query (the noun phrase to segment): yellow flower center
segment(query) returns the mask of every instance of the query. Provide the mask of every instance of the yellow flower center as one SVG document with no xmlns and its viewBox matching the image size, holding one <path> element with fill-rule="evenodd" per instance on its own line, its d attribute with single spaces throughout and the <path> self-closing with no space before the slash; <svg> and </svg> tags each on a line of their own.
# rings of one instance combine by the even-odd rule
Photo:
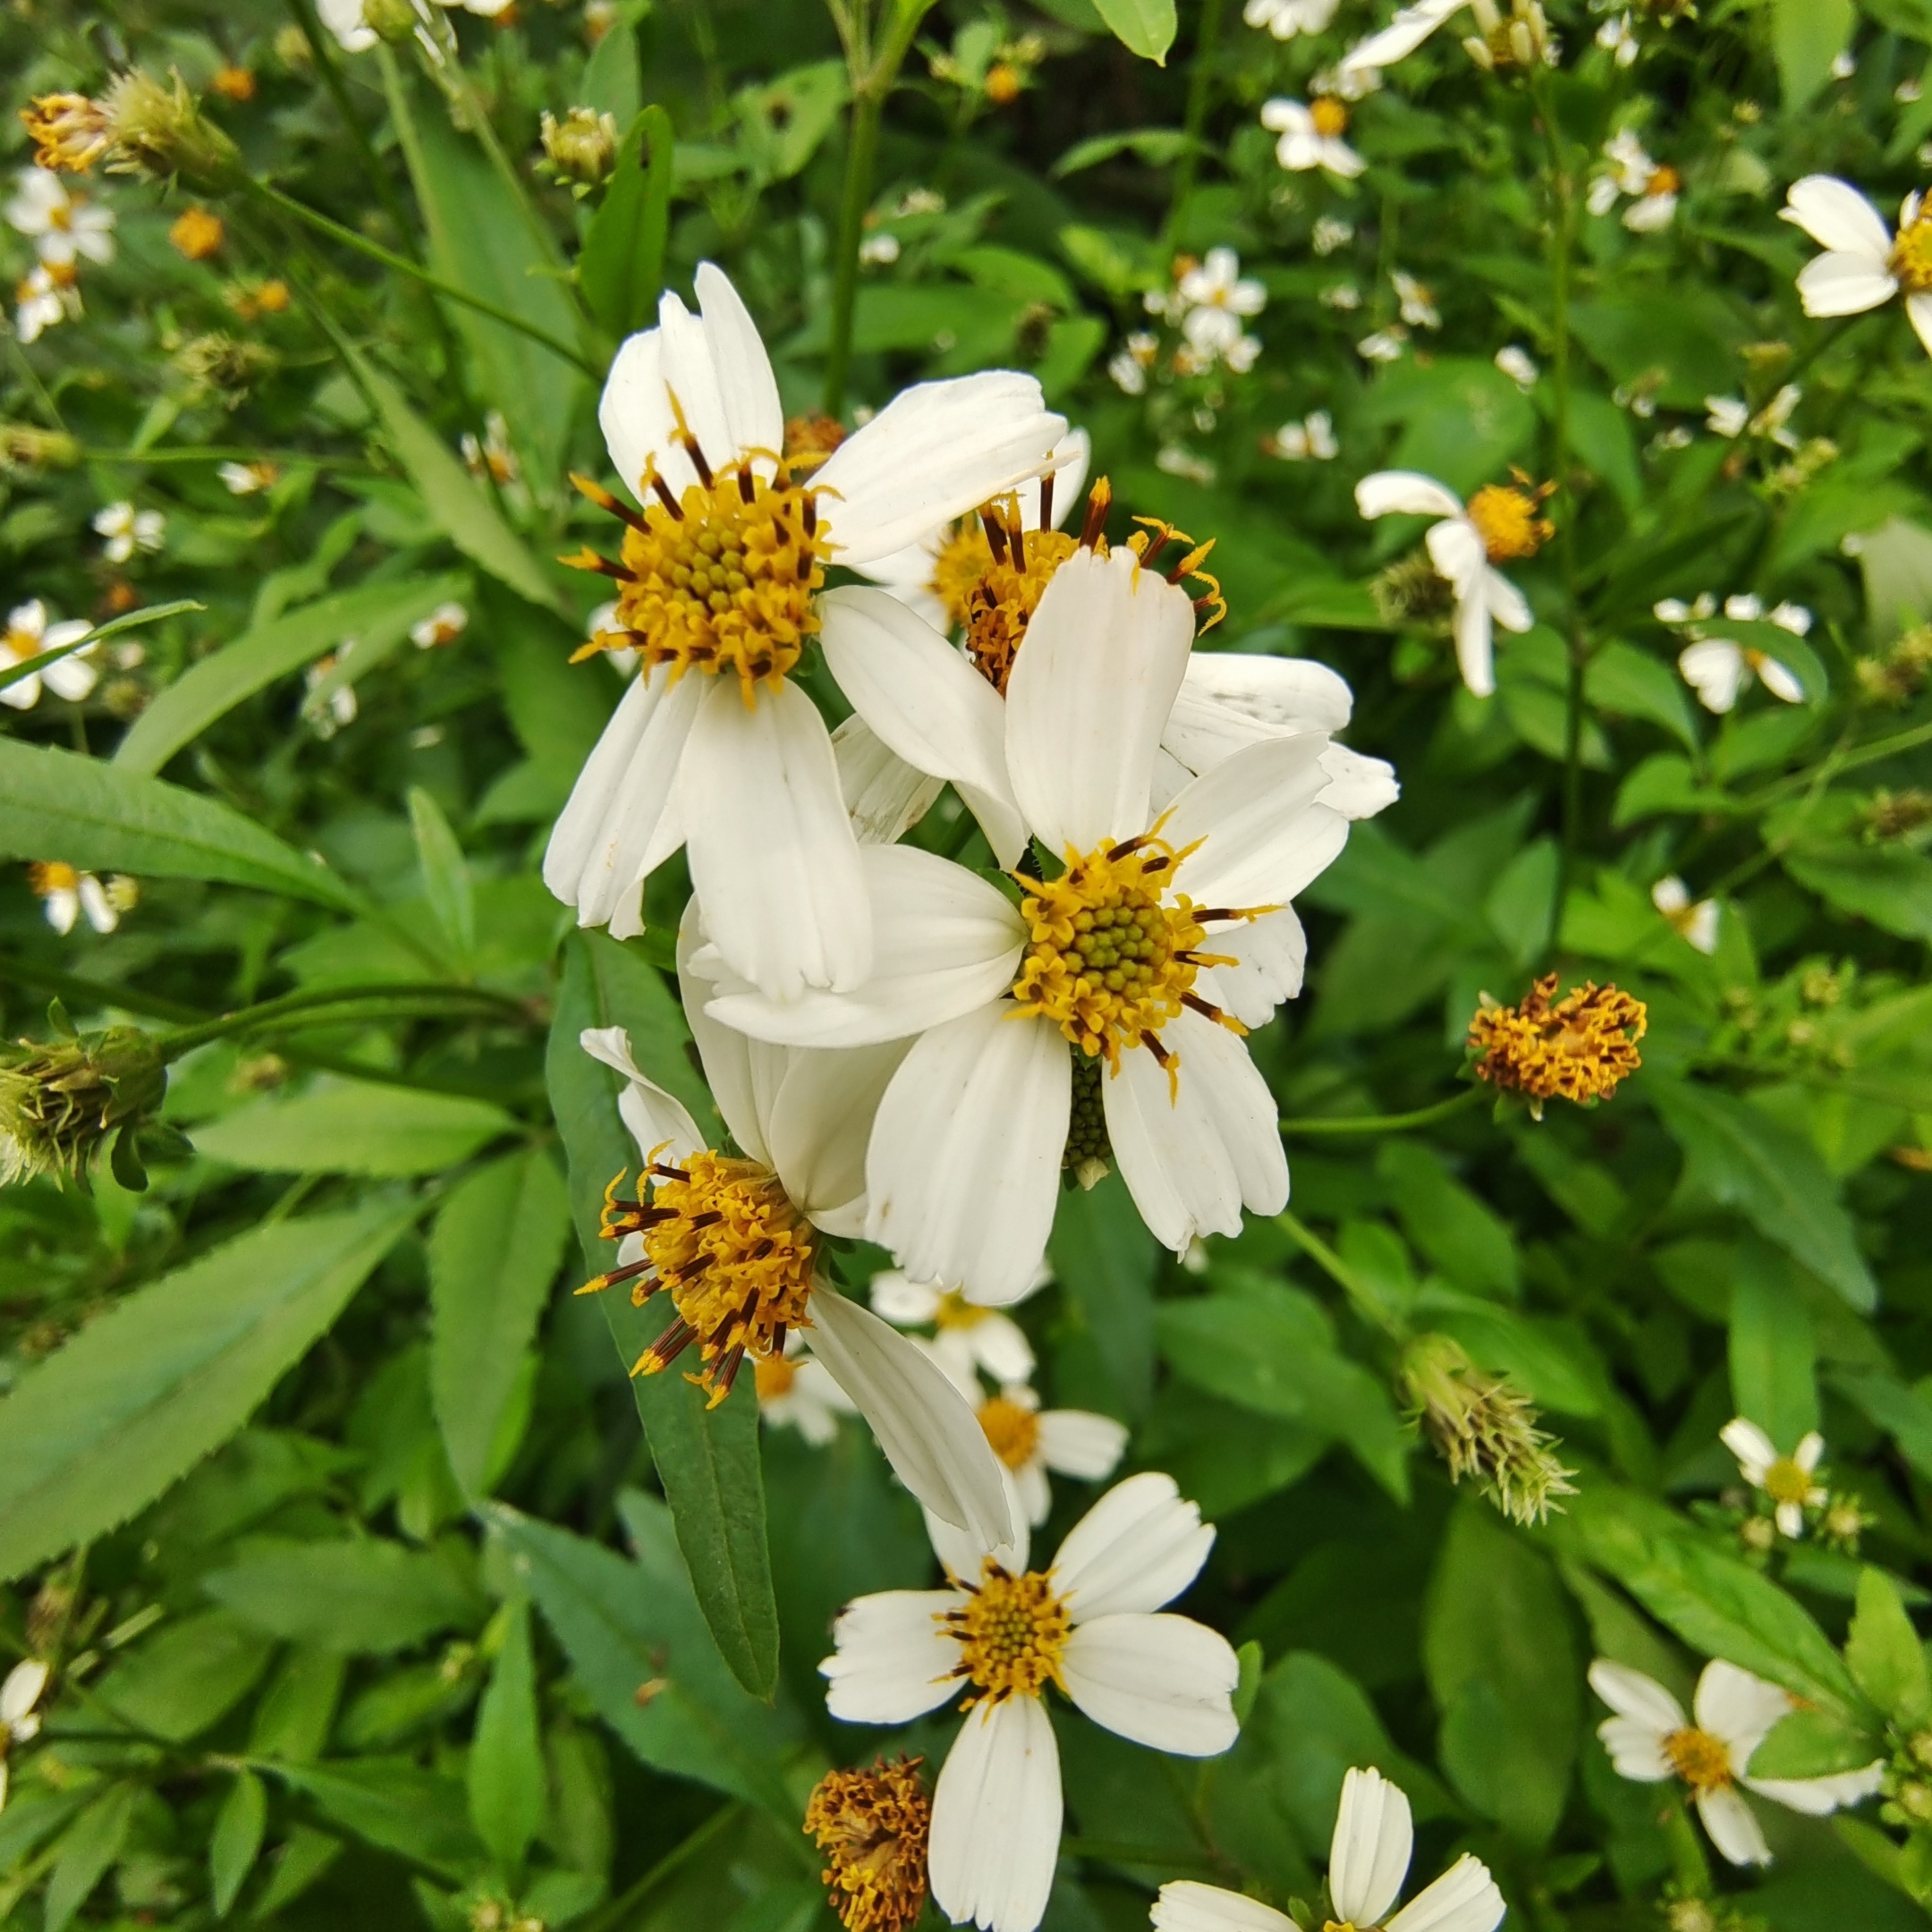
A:
<svg viewBox="0 0 1932 1932">
<path fill-rule="evenodd" d="M 678 1318 L 633 1366 L 632 1375 L 657 1374 L 696 1342 L 703 1366 L 690 1380 L 709 1392 L 711 1407 L 724 1401 L 746 1355 L 759 1363 L 782 1355 L 788 1330 L 809 1325 L 809 1305 L 813 1282 L 816 1233 L 769 1170 L 756 1163 L 706 1151 L 693 1155 L 682 1168 L 654 1162 L 648 1170 L 654 1182 L 651 1201 L 616 1199 L 621 1173 L 607 1189 L 602 1231 L 607 1240 L 641 1233 L 643 1257 L 587 1283 L 580 1294 L 631 1280 L 634 1305 L 662 1291 L 668 1292 Z"/>
<path fill-rule="evenodd" d="M 57 892 L 72 892 L 78 888 L 79 874 L 73 867 L 63 861 L 38 861 L 29 866 L 30 886 L 38 896 L 47 897 Z"/>
<path fill-rule="evenodd" d="M 1342 102 L 1331 97 L 1320 97 L 1310 104 L 1310 115 L 1315 133 L 1324 139 L 1335 139 L 1345 133 L 1349 122 L 1348 110 Z"/>
<path fill-rule="evenodd" d="M 907 1932 L 919 1918 L 927 1888 L 927 1848 L 932 1809 L 918 1773 L 923 1759 L 901 1758 L 897 1762 L 879 1761 L 869 1770 L 832 1770 L 818 1783 L 807 1803 L 803 1826 L 826 1860 L 821 1876 L 833 1910 L 848 1932 Z"/>
<path fill-rule="evenodd" d="M 958 1290 L 948 1290 L 942 1296 L 933 1318 L 936 1326 L 940 1329 L 968 1330 L 988 1319 L 994 1310 L 968 1302 Z"/>
<path fill-rule="evenodd" d="M 962 1708 L 1017 1695 L 1037 1696 L 1049 1682 L 1065 1687 L 1061 1674 L 1062 1657 L 1072 1627 L 1067 1604 L 1053 1590 L 1049 1575 L 1030 1572 L 1014 1577 L 989 1556 L 984 1560 L 979 1586 L 966 1585 L 968 1599 L 961 1607 L 937 1614 L 936 1619 L 961 1647 L 961 1660 L 953 1674 L 967 1679 L 979 1694 L 966 1699 Z"/>
<path fill-rule="evenodd" d="M 1932 209 L 1928 210 L 1901 230 L 1893 247 L 1890 261 L 1891 271 L 1907 293 L 1932 290 Z"/>
<path fill-rule="evenodd" d="M 1729 1750 L 1721 1740 L 1694 1726 L 1687 1726 L 1665 1736 L 1660 1748 L 1674 1770 L 1694 1792 L 1702 1792 L 1725 1787 L 1733 1782 Z"/>
<path fill-rule="evenodd" d="M 113 143 L 108 116 L 104 105 L 75 93 L 55 93 L 37 97 L 20 115 L 35 147 L 35 162 L 47 169 L 85 174 Z"/>
<path fill-rule="evenodd" d="M 1775 1503 L 1804 1504 L 1809 1498 L 1814 1489 L 1813 1477 L 1792 1458 L 1782 1457 L 1773 1462 L 1766 1472 L 1764 1485 L 1766 1492 Z"/>
<path fill-rule="evenodd" d="M 1657 198 L 1674 195 L 1680 192 L 1682 185 L 1681 174 L 1675 168 L 1667 165 L 1660 165 L 1653 169 L 1642 191 L 1646 197 Z"/>
<path fill-rule="evenodd" d="M 1552 491 L 1551 485 L 1533 489 L 1519 486 L 1492 485 L 1480 488 L 1467 504 L 1467 515 L 1482 537 L 1489 562 L 1496 564 L 1532 557 L 1554 532 L 1554 526 L 1537 513 Z"/>
<path fill-rule="evenodd" d="M 760 1405 L 767 1404 L 787 1394 L 797 1379 L 797 1365 L 784 1354 L 775 1352 L 754 1362 L 754 1372 L 756 1391 Z"/>
<path fill-rule="evenodd" d="M 1538 1103 L 1558 1096 L 1580 1103 L 1607 1097 L 1641 1063 L 1636 1047 L 1648 1028 L 1645 1004 L 1614 986 L 1598 987 L 1588 982 L 1559 1001 L 1552 1000 L 1558 979 L 1553 973 L 1538 981 L 1519 1006 L 1485 1005 L 1473 1016 L 1469 1042 L 1480 1056 L 1475 1069 L 1479 1078 L 1504 1089 L 1521 1091 Z"/>
<path fill-rule="evenodd" d="M 830 550 L 813 488 L 795 483 L 784 461 L 771 481 L 755 474 L 749 452 L 724 470 L 713 472 L 692 437 L 681 438 L 700 475 L 678 498 L 655 472 L 641 479 L 648 507 L 640 515 L 583 479 L 572 479 L 586 496 L 623 519 L 627 527 L 616 565 L 587 550 L 565 561 L 613 577 L 619 582 L 617 625 L 580 655 L 602 648 L 634 648 L 648 668 L 669 665 L 673 682 L 688 672 L 736 675 L 748 708 L 761 681 L 777 688 L 820 626 L 813 604 Z"/>
<path fill-rule="evenodd" d="M 977 1413 L 981 1428 L 997 1458 L 1008 1468 L 1018 1471 L 1032 1460 L 1038 1449 L 1040 1431 L 1038 1414 L 1019 1403 L 1000 1395 L 980 1405 Z"/>
<path fill-rule="evenodd" d="M 1004 521 L 989 513 L 981 530 L 967 526 L 949 542 L 936 565 L 933 585 L 955 624 L 964 625 L 968 656 L 995 689 L 1004 695 L 1013 662 L 1031 616 L 1055 572 L 1079 546 L 1075 538 L 1053 529 L 1023 532 L 1016 509 L 1010 506 Z"/>
<path fill-rule="evenodd" d="M 47 221 L 50 231 L 65 233 L 72 229 L 73 209 L 68 203 L 55 204 L 47 211 Z"/>
<path fill-rule="evenodd" d="M 1030 943 L 1013 990 L 1019 1011 L 1053 1021 L 1071 1044 L 1089 1058 L 1102 1056 L 1117 1071 L 1122 1046 L 1146 1046 L 1173 1076 L 1179 1061 L 1162 1044 L 1158 1031 L 1186 1006 L 1240 1033 L 1246 1030 L 1191 990 L 1201 966 L 1234 963 L 1231 958 L 1198 950 L 1206 940 L 1203 919 L 1250 919 L 1273 908 L 1200 909 L 1184 894 L 1165 903 L 1176 869 L 1199 845 L 1176 850 L 1158 835 L 1157 830 L 1114 846 L 1068 856 L 1067 870 L 1055 881 L 1028 880 L 1021 913 L 1029 925 Z"/>
</svg>

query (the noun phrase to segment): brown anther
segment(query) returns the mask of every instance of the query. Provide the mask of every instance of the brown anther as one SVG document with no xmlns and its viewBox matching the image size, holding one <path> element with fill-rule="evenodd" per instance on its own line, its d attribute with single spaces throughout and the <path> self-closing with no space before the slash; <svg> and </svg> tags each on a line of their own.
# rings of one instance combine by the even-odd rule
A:
<svg viewBox="0 0 1932 1932">
<path fill-rule="evenodd" d="M 575 472 L 569 472 L 569 480 L 580 495 L 597 507 L 617 517 L 632 529 L 641 530 L 648 529 L 644 518 L 596 482 Z"/>
</svg>

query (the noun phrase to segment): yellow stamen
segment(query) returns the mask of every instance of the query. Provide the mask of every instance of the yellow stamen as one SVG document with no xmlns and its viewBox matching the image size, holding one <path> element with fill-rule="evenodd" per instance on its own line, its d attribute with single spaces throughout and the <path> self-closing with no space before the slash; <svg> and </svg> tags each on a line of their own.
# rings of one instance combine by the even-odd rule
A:
<svg viewBox="0 0 1932 1932">
<path fill-rule="evenodd" d="M 105 105 L 76 93 L 57 93 L 38 97 L 20 115 L 35 147 L 35 162 L 51 171 L 86 173 L 113 145 L 110 119 Z"/>
<path fill-rule="evenodd" d="M 39 861 L 29 865 L 30 887 L 38 896 L 48 897 L 57 892 L 73 892 L 79 887 L 79 874 L 73 867 L 63 861 Z"/>
<path fill-rule="evenodd" d="M 1315 132 L 1322 139 L 1335 139 L 1346 132 L 1349 118 L 1347 109 L 1342 102 L 1331 97 L 1317 97 L 1310 105 L 1310 114 Z"/>
<path fill-rule="evenodd" d="M 1932 291 L 1932 205 L 1928 205 L 1916 218 L 1902 229 L 1894 244 L 1889 263 L 1892 273 L 1907 293 Z"/>
<path fill-rule="evenodd" d="M 1556 975 L 1539 979 L 1518 1006 L 1483 1005 L 1471 1021 L 1469 1044 L 1481 1055 L 1475 1070 L 1479 1078 L 1502 1089 L 1521 1091 L 1537 1103 L 1561 1097 L 1580 1104 L 1610 1097 L 1623 1080 L 1641 1066 L 1637 1046 L 1648 1028 L 1645 1004 L 1612 985 L 1599 987 L 1590 981 L 1555 1002 Z"/>
<path fill-rule="evenodd" d="M 1015 1577 L 989 1556 L 984 1559 L 980 1580 L 962 1607 L 937 1614 L 936 1619 L 961 1647 L 961 1662 L 953 1674 L 969 1681 L 978 1694 L 964 1700 L 963 1709 L 987 1700 L 996 1703 L 1013 1695 L 1037 1696 L 1049 1682 L 1065 1690 L 1061 1662 L 1072 1627 L 1067 1604 L 1054 1591 L 1048 1574 L 1030 1572 Z"/>
<path fill-rule="evenodd" d="M 1496 564 L 1533 556 L 1554 533 L 1554 524 L 1537 513 L 1554 490 L 1554 484 L 1531 487 L 1519 473 L 1515 485 L 1486 485 L 1470 500 L 1466 514 L 1483 538 L 1489 563 Z"/>
<path fill-rule="evenodd" d="M 832 1909 L 848 1932 L 908 1932 L 920 1916 L 927 1888 L 927 1849 L 932 1808 L 918 1773 L 923 1758 L 902 1757 L 895 1762 L 880 1760 L 869 1770 L 832 1770 L 818 1783 L 807 1803 L 803 1826 L 827 1861 L 821 1875 Z"/>
<path fill-rule="evenodd" d="M 756 1391 L 759 1403 L 765 1405 L 787 1395 L 797 1377 L 797 1364 L 782 1353 L 775 1352 L 756 1361 L 754 1367 Z"/>
<path fill-rule="evenodd" d="M 998 1459 L 1008 1468 L 1018 1471 L 1033 1460 L 1038 1446 L 1040 1426 L 1038 1413 L 1002 1395 L 982 1403 L 977 1412 L 980 1427 Z"/>
<path fill-rule="evenodd" d="M 1804 1504 L 1811 1499 L 1817 1487 L 1813 1476 L 1792 1458 L 1784 1457 L 1775 1461 L 1765 1473 L 1764 1486 L 1766 1492 L 1775 1503 Z"/>
<path fill-rule="evenodd" d="M 1723 1741 L 1694 1726 L 1688 1726 L 1665 1735 L 1661 1743 L 1663 1753 L 1677 1775 L 1698 1793 L 1729 1786 L 1733 1779 L 1729 1750 Z"/>
</svg>

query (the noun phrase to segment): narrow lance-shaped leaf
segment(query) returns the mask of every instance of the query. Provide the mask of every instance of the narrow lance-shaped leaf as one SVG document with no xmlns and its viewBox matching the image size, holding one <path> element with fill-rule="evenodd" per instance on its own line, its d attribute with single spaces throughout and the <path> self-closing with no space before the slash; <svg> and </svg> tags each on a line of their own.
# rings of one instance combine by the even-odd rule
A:
<svg viewBox="0 0 1932 1932">
<path fill-rule="evenodd" d="M 546 1806 L 546 1779 L 538 1716 L 529 1603 L 519 1598 L 504 1606 L 500 1647 L 479 1711 L 467 1770 L 470 1818 L 477 1834 L 505 1872 L 519 1871 L 532 1840 L 542 1827 Z"/>
<path fill-rule="evenodd" d="M 578 262 L 578 276 L 586 301 L 597 320 L 614 335 L 623 336 L 650 325 L 662 286 L 674 166 L 674 139 L 669 117 L 662 106 L 650 106 L 639 114 L 623 136 L 617 161 Z"/>
<path fill-rule="evenodd" d="M 411 786 L 407 796 L 419 862 L 428 902 L 442 935 L 457 961 L 467 969 L 475 953 L 476 932 L 474 894 L 469 866 L 459 840 L 433 796 L 421 786 Z"/>
</svg>

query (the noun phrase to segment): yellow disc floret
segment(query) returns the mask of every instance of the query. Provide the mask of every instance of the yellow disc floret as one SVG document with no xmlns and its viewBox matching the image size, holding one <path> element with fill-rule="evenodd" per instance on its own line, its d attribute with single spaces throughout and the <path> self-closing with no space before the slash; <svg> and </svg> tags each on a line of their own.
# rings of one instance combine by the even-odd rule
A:
<svg viewBox="0 0 1932 1932">
<path fill-rule="evenodd" d="M 1913 293 L 1932 290 L 1932 206 L 1919 212 L 1902 226 L 1893 246 L 1889 267 L 1904 292 Z"/>
<path fill-rule="evenodd" d="M 1723 1741 L 1695 1726 L 1686 1726 L 1665 1736 L 1660 1748 L 1674 1771 L 1694 1792 L 1702 1792 L 1730 1785 L 1733 1776 L 1729 1750 Z"/>
<path fill-rule="evenodd" d="M 1344 104 L 1333 97 L 1325 96 L 1315 98 L 1310 106 L 1310 119 L 1315 133 L 1322 139 L 1336 139 L 1346 131 L 1349 120 L 1348 112 Z"/>
<path fill-rule="evenodd" d="M 1490 564 L 1522 560 L 1534 555 L 1554 533 L 1554 525 L 1538 513 L 1554 492 L 1554 485 L 1531 486 L 1520 473 L 1513 485 L 1488 485 L 1477 491 L 1467 505 L 1467 515 L 1483 538 Z"/>
<path fill-rule="evenodd" d="M 1819 1492 L 1812 1475 L 1792 1458 L 1784 1457 L 1774 1462 L 1765 1472 L 1764 1486 L 1766 1492 L 1775 1504 L 1809 1504 Z"/>
<path fill-rule="evenodd" d="M 994 1453 L 1006 1467 L 1018 1471 L 1033 1460 L 1039 1444 L 1040 1424 L 1037 1411 L 1001 1395 L 981 1404 L 977 1412 L 979 1422 Z"/>
<path fill-rule="evenodd" d="M 995 689 L 1004 693 L 1028 624 L 1055 572 L 1079 546 L 1076 538 L 1055 529 L 1023 532 L 1016 510 L 1010 508 L 1004 522 L 989 513 L 980 532 L 956 538 L 936 566 L 933 587 L 945 601 L 955 623 L 963 625 L 968 656 Z M 974 544 L 984 560 L 979 574 L 962 593 L 960 587 Z"/>
<path fill-rule="evenodd" d="M 1637 1046 L 1648 1028 L 1646 1005 L 1615 987 L 1588 983 L 1557 1001 L 1554 997 L 1558 980 L 1554 974 L 1538 980 L 1518 1006 L 1502 1006 L 1487 1000 L 1472 1019 L 1469 1038 L 1479 1057 L 1474 1070 L 1479 1078 L 1500 1088 L 1522 1092 L 1538 1106 L 1557 1097 L 1581 1104 L 1608 1097 L 1641 1063 Z"/>
<path fill-rule="evenodd" d="M 51 171 L 86 173 L 113 145 L 112 122 L 104 104 L 72 92 L 39 96 L 20 112 L 39 165 Z"/>
<path fill-rule="evenodd" d="M 927 1852 L 932 1807 L 919 1774 L 922 1758 L 902 1757 L 895 1761 L 879 1760 L 869 1769 L 831 1770 L 815 1787 L 806 1807 L 803 1827 L 826 1860 L 822 1877 L 832 1909 L 848 1932 L 907 1932 L 920 1917 L 927 1889 Z"/>
<path fill-rule="evenodd" d="M 977 1694 L 965 1699 L 963 1709 L 983 1701 L 998 1702 L 1013 1695 L 1038 1696 L 1049 1682 L 1066 1689 L 1062 1674 L 1062 1657 L 1072 1627 L 1066 1602 L 1054 1591 L 1048 1574 L 1030 1572 L 1015 1576 L 989 1556 L 984 1559 L 979 1586 L 965 1585 L 969 1598 L 961 1607 L 937 1614 L 937 1620 L 961 1647 L 961 1660 L 953 1674 L 970 1681 Z"/>
</svg>

